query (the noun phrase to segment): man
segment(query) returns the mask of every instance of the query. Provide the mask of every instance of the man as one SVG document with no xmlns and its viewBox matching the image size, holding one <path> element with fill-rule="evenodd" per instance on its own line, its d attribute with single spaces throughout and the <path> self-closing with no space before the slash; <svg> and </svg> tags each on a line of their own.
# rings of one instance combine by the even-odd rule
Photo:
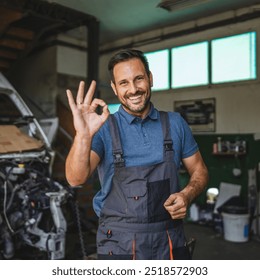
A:
<svg viewBox="0 0 260 280">
<path fill-rule="evenodd" d="M 80 82 L 75 104 L 72 94 L 68 89 L 67 93 L 70 107 L 72 111 L 76 133 L 74 141 L 66 161 L 66 177 L 71 186 L 76 186 L 82 184 L 90 177 L 94 170 L 98 168 L 101 189 L 94 198 L 94 209 L 99 217 L 99 226 L 97 236 L 97 251 L 99 259 L 184 259 L 189 258 L 183 228 L 182 220 L 186 215 L 189 204 L 202 192 L 207 183 L 208 173 L 196 143 L 187 124 L 178 113 L 170 113 L 160 112 L 156 110 L 150 100 L 153 77 L 146 59 L 142 52 L 137 50 L 123 50 L 111 58 L 108 66 L 111 76 L 111 87 L 121 103 L 121 107 L 117 113 L 110 115 L 106 103 L 100 99 L 92 99 L 96 83 L 92 82 L 86 95 L 84 97 L 84 82 Z M 178 170 L 181 160 L 185 166 L 190 176 L 190 180 L 186 187 L 181 190 L 178 181 Z M 99 105 L 103 108 L 101 114 L 97 114 L 96 110 Z"/>
</svg>

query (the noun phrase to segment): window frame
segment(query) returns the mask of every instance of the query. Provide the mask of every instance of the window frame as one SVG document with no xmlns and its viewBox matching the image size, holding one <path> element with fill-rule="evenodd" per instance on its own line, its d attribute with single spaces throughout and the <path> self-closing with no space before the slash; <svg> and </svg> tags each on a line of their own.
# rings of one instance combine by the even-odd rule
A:
<svg viewBox="0 0 260 280">
<path fill-rule="evenodd" d="M 157 77 L 155 73 L 151 68 L 149 60 L 147 56 L 148 55 L 157 53 L 162 52 L 167 52 L 167 62 L 166 60 L 167 66 L 168 75 L 167 80 L 167 85 L 165 87 L 159 88 L 155 88 L 153 84 L 152 91 L 155 92 L 159 92 L 169 90 L 171 89 L 171 74 L 170 57 L 170 49 L 166 48 L 162 49 L 153 51 L 145 52 L 144 53 L 148 61 L 149 67 L 151 72 L 155 78 L 153 78 L 153 81 L 155 81 L 156 77 Z"/>
<path fill-rule="evenodd" d="M 204 41 L 199 41 L 192 43 L 187 44 L 174 47 L 173 46 L 170 50 L 171 64 L 170 63 L 171 72 L 171 89 L 177 90 L 178 89 L 187 88 L 204 86 L 208 86 L 210 83 L 210 73 L 209 75 L 210 70 L 209 65 L 210 67 L 210 62 L 209 54 L 210 44 L 208 40 L 202 40 Z M 172 61 L 173 57 L 173 50 L 175 49 L 187 47 L 194 45 L 202 44 L 205 43 L 206 43 L 206 52 L 207 50 L 206 57 L 206 71 L 207 71 L 206 75 L 206 79 L 207 79 L 206 83 L 190 84 L 185 85 L 187 86 L 173 86 L 173 70 L 172 66 L 174 62 Z"/>
<path fill-rule="evenodd" d="M 229 35 L 222 37 L 217 37 L 213 39 L 210 40 L 210 50 L 211 54 L 210 59 L 210 72 L 211 76 L 210 81 L 210 85 L 215 85 L 232 84 L 236 83 L 235 84 L 243 82 L 253 81 L 258 79 L 258 68 L 257 70 L 258 65 L 257 60 L 258 62 L 257 51 L 257 31 L 256 30 L 250 31 Z M 238 79 L 232 80 L 223 81 L 217 82 L 213 82 L 213 67 L 212 46 L 212 42 L 217 40 L 226 39 L 232 37 L 240 36 L 248 34 L 251 34 L 249 33 L 254 33 L 254 41 L 255 43 L 253 47 L 254 49 L 254 55 L 255 61 L 254 59 L 255 64 L 254 65 L 250 65 L 251 68 L 254 67 L 255 77 L 253 78 Z"/>
</svg>

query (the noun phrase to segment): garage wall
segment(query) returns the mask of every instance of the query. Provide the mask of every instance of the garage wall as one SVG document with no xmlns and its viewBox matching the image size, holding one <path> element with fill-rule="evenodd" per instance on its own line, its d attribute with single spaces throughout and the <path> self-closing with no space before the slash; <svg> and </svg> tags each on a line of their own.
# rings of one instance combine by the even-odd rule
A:
<svg viewBox="0 0 260 280">
<path fill-rule="evenodd" d="M 260 84 L 259 77 L 256 81 L 232 83 L 202 87 L 198 87 L 158 92 L 153 93 L 152 101 L 159 109 L 173 111 L 175 101 L 184 100 L 189 100 L 214 97 L 216 100 L 216 133 L 254 133 L 260 131 L 260 123 L 257 121 L 260 117 L 260 112 L 259 108 L 260 100 Z M 170 27 L 166 29 L 155 30 L 154 33 L 148 33 L 139 35 L 133 38 L 127 38 L 104 47 L 104 49 L 115 48 L 121 45 L 125 45 L 131 41 L 137 41 L 132 46 L 138 48 L 145 52 L 153 51 L 192 43 L 205 40 L 210 40 L 219 37 L 223 37 L 250 31 L 257 31 L 257 45 L 260 46 L 260 19 L 256 19 L 209 30 L 166 40 L 161 40 L 158 42 L 152 42 L 138 47 L 138 40 L 143 41 L 153 37 L 157 34 L 165 34 L 184 29 L 188 27 L 192 28 L 192 26 L 214 21 L 214 16 L 197 22 L 191 22 L 184 25 Z M 113 52 L 108 52 L 100 56 L 100 79 L 102 85 L 106 85 L 101 90 L 101 94 L 106 101 L 112 103 L 117 101 L 109 87 L 109 80 L 106 66 L 109 58 Z M 223 18 L 234 17 L 233 13 L 229 12 L 218 16 Z M 258 70 L 260 68 L 258 59 Z"/>
<path fill-rule="evenodd" d="M 30 55 L 20 60 L 16 63 L 8 77 L 11 83 L 25 100 L 27 104 L 33 112 L 36 117 L 42 118 L 47 116 L 52 117 L 56 115 L 55 104 L 55 99 L 57 94 L 56 85 L 57 76 L 56 69 L 57 65 L 56 54 L 56 48 L 57 47 L 53 46 L 38 52 L 37 52 Z"/>
<path fill-rule="evenodd" d="M 216 131 L 211 133 L 194 133 L 196 140 L 198 143 L 203 157 L 209 169 L 210 178 L 208 187 L 219 187 L 221 182 L 232 183 L 242 185 L 241 194 L 245 202 L 248 200 L 248 186 L 249 182 L 248 173 L 249 169 L 257 168 L 257 181 L 260 177 L 259 163 L 260 145 L 259 137 L 260 127 L 260 112 L 259 108 L 260 100 L 260 82 L 259 78 L 257 80 L 234 83 L 228 83 L 220 85 L 215 85 L 157 92 L 153 92 L 152 101 L 158 109 L 170 111 L 174 111 L 174 102 L 198 99 L 211 98 L 215 98 L 216 104 Z M 260 18 L 237 23 L 178 37 L 170 38 L 166 40 L 154 40 L 154 37 L 172 33 L 199 25 L 213 22 L 220 19 L 231 19 L 235 16 L 233 12 L 228 12 L 216 17 L 211 17 L 195 22 L 191 22 L 181 25 L 158 30 L 122 40 L 113 43 L 103 47 L 103 52 L 100 58 L 100 65 L 101 95 L 108 103 L 116 103 L 117 100 L 109 87 L 109 79 L 107 71 L 107 63 L 113 52 L 107 50 L 131 44 L 134 48 L 138 48 L 145 52 L 148 52 L 197 42 L 252 31 L 257 31 L 257 50 L 259 50 L 260 42 Z M 239 139 L 246 141 L 247 147 L 247 151 L 246 155 L 241 157 L 231 156 L 217 156 L 212 153 L 213 144 L 217 141 L 217 137 L 221 137 L 223 141 L 235 141 Z M 189 178 L 186 173 L 180 173 L 180 182 L 181 186 L 185 186 Z M 196 202 L 203 204 L 206 200 L 206 189 Z M 233 168 L 239 168 L 242 174 L 238 177 L 233 175 Z M 260 68 L 260 60 L 258 59 L 257 65 L 258 73 Z M 140 45 L 140 42 L 150 41 L 150 43 Z M 239 12 L 250 13 L 250 10 L 244 10 Z"/>
<path fill-rule="evenodd" d="M 86 77 L 87 69 L 87 56 L 84 50 L 86 42 L 78 40 L 75 45 L 82 48 L 80 49 L 66 47 L 59 45 L 48 48 L 31 56 L 26 58 L 24 62 L 17 66 L 13 74 L 11 82 L 18 86 L 22 93 L 33 94 L 35 100 L 39 105 L 43 109 L 50 115 L 55 115 L 55 102 L 57 95 L 60 95 L 62 100 L 67 103 L 65 92 L 67 87 L 72 88 L 75 92 L 79 80 Z M 256 81 L 232 83 L 202 87 L 197 87 L 157 92 L 153 93 L 152 100 L 157 108 L 164 110 L 173 111 L 175 101 L 208 98 L 214 97 L 216 100 L 216 129 L 215 133 L 223 134 L 228 133 L 253 133 L 260 132 L 260 125 L 258 121 L 260 115 L 260 111 L 258 107 L 260 103 L 260 83 L 259 78 Z M 260 18 L 255 19 L 190 34 L 161 40 L 161 36 L 167 37 L 167 35 L 222 20 L 236 18 L 233 11 L 216 16 L 205 18 L 198 21 L 193 21 L 182 24 L 160 29 L 115 41 L 109 44 L 101 46 L 100 51 L 100 63 L 99 68 L 100 74 L 99 87 L 100 95 L 107 103 L 116 103 L 117 99 L 111 90 L 107 68 L 107 62 L 113 53 L 112 49 L 118 49 L 123 46 L 130 45 L 135 48 L 139 48 L 145 52 L 153 51 L 192 43 L 205 40 L 251 31 L 257 31 L 257 43 L 260 47 Z M 250 14 L 250 7 L 247 9 L 243 9 L 237 12 L 237 14 Z M 73 85 L 66 81 L 72 77 L 74 80 Z M 260 63 L 258 59 L 258 68 Z"/>
<path fill-rule="evenodd" d="M 68 47 L 61 46 L 57 46 L 57 72 L 61 74 L 76 76 L 82 77 L 86 77 L 87 75 L 87 53 L 79 50 L 72 49 Z"/>
</svg>

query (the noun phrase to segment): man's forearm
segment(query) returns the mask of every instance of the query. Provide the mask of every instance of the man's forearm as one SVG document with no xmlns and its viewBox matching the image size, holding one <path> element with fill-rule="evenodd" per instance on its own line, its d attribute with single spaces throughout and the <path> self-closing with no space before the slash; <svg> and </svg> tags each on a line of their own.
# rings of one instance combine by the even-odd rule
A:
<svg viewBox="0 0 260 280">
<path fill-rule="evenodd" d="M 188 200 L 189 205 L 198 195 L 200 195 L 206 186 L 208 182 L 208 173 L 207 169 L 203 169 L 198 172 L 195 172 L 191 177 L 187 185 L 181 192 L 182 193 L 183 193 Z"/>
<path fill-rule="evenodd" d="M 66 178 L 69 183 L 71 186 L 75 186 L 83 184 L 88 178 L 90 174 L 90 157 L 91 143 L 91 139 L 84 138 L 76 135 L 70 151 L 66 160 L 65 170 L 66 172 Z"/>
</svg>

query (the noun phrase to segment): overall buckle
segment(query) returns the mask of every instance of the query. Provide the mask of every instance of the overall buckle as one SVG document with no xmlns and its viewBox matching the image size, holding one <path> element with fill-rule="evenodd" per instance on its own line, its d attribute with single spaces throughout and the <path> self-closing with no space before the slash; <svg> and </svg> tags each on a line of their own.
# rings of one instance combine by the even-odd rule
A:
<svg viewBox="0 0 260 280">
<path fill-rule="evenodd" d="M 165 141 L 164 143 L 165 151 L 173 151 L 173 145 L 172 141 Z"/>
<path fill-rule="evenodd" d="M 119 153 L 115 153 L 113 154 L 114 158 L 114 164 L 120 166 L 124 166 L 124 162 L 125 162 L 123 158 L 123 154 L 121 152 Z"/>
</svg>

